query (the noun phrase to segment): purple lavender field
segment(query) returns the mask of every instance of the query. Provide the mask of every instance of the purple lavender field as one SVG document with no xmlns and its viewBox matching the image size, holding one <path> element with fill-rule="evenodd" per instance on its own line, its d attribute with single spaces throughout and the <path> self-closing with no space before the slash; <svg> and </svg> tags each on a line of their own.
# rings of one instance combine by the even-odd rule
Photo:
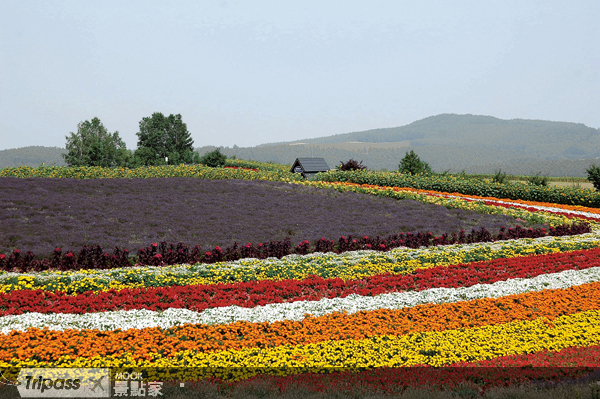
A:
<svg viewBox="0 0 600 399">
<path fill-rule="evenodd" d="M 335 240 L 344 235 L 386 236 L 402 232 L 431 232 L 436 235 L 483 227 L 495 235 L 501 226 L 514 227 L 520 223 L 507 216 L 485 215 L 407 200 L 399 201 L 387 198 L 300 186 L 279 182 L 236 180 L 209 180 L 192 178 L 94 179 L 89 180 L 0 177 L 0 253 L 8 253 L 14 249 L 29 250 L 39 256 L 51 254 L 55 247 L 77 252 L 84 245 L 101 245 L 108 250 L 116 246 L 134 251 L 156 241 L 179 242 L 208 250 L 218 246 L 228 246 L 236 242 L 242 244 L 282 240 L 289 237 L 293 246 L 304 240 L 314 241 L 322 237 Z"/>
</svg>

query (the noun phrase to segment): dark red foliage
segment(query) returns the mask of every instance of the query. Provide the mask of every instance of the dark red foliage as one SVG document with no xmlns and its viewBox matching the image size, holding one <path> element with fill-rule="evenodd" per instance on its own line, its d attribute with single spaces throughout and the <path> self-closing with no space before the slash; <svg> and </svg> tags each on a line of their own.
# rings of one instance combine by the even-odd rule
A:
<svg viewBox="0 0 600 399">
<path fill-rule="evenodd" d="M 319 373 L 312 370 L 300 373 L 296 370 L 288 375 L 280 375 L 284 370 L 280 368 L 272 368 L 272 375 L 262 374 L 241 381 L 229 382 L 216 377 L 192 382 L 186 380 L 186 387 L 193 390 L 197 387 L 205 387 L 209 384 L 214 384 L 230 391 L 235 388 L 241 390 L 255 386 L 272 386 L 273 391 L 283 395 L 289 391 L 299 391 L 313 398 L 311 393 L 324 392 L 331 397 L 381 397 L 391 395 L 398 398 L 407 387 L 443 390 L 448 393 L 447 397 L 483 397 L 485 392 L 494 387 L 520 386 L 520 384 L 546 382 L 550 385 L 562 381 L 572 381 L 576 378 L 589 384 L 596 384 L 599 367 L 589 367 L 574 356 L 573 366 L 534 366 L 526 360 L 532 355 L 522 355 L 524 360 L 521 365 L 486 367 L 479 366 L 443 367 L 418 366 L 408 367 L 382 367 L 350 371 L 340 368 L 325 368 Z M 577 348 L 577 352 L 586 352 L 598 356 L 600 346 L 585 348 Z M 557 352 L 551 352 L 551 356 L 568 356 L 571 348 L 567 348 Z M 241 374 L 250 369 L 240 367 L 229 371 Z M 165 386 L 177 386 L 178 381 L 165 384 Z M 423 391 L 424 394 L 435 395 L 435 391 Z M 271 370 L 261 369 L 265 373 Z"/>
<path fill-rule="evenodd" d="M 323 238 L 315 241 L 311 250 L 309 240 L 304 240 L 292 249 L 290 238 L 279 241 L 272 241 L 255 245 L 248 243 L 242 247 L 235 243 L 224 250 L 219 246 L 202 254 L 198 245 L 191 250 L 183 243 L 169 244 L 163 241 L 138 250 L 136 255 L 130 255 L 127 249 L 115 248 L 112 255 L 105 253 L 100 245 L 84 246 L 77 256 L 70 251 L 63 255 L 60 248 L 56 248 L 51 258 L 35 259 L 33 252 L 27 251 L 24 257 L 19 250 L 15 250 L 8 256 L 0 255 L 0 270 L 11 271 L 38 271 L 51 269 L 66 270 L 93 269 L 108 269 L 128 266 L 135 264 L 157 266 L 200 262 L 211 263 L 249 258 L 265 259 L 270 257 L 281 258 L 292 253 L 303 255 L 312 252 L 334 252 L 339 253 L 358 250 L 371 250 L 386 251 L 393 248 L 402 247 L 414 248 L 443 245 L 472 243 L 524 238 L 535 238 L 549 235 L 554 236 L 576 235 L 592 232 L 588 223 L 550 227 L 548 233 L 545 228 L 525 229 L 519 226 L 507 229 L 502 227 L 497 235 L 493 235 L 483 227 L 477 232 L 474 228 L 467 235 L 463 229 L 458 233 L 445 233 L 437 237 L 430 232 L 413 234 L 409 233 L 394 234 L 385 238 L 364 236 L 357 238 L 342 236 L 337 242 Z"/>
<path fill-rule="evenodd" d="M 342 171 L 344 171 L 365 170 L 366 166 L 362 165 L 362 161 L 360 161 L 360 163 L 353 159 L 351 159 L 345 163 L 341 161 L 339 166 L 338 169 Z"/>
</svg>

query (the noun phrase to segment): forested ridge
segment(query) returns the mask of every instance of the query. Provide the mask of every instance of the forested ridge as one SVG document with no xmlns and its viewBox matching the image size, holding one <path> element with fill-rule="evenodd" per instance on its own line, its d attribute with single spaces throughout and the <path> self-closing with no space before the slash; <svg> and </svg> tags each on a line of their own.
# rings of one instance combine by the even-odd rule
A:
<svg viewBox="0 0 600 399">
<path fill-rule="evenodd" d="M 413 150 L 437 172 L 442 172 L 493 173 L 500 168 L 509 174 L 524 175 L 540 173 L 552 176 L 585 176 L 587 168 L 593 163 L 600 163 L 600 130 L 576 123 L 518 119 L 505 120 L 489 116 L 443 114 L 426 118 L 401 127 L 385 128 L 282 143 L 270 143 L 252 147 L 219 147 L 224 155 L 245 159 L 290 164 L 298 157 L 323 157 L 333 167 L 351 158 L 361 161 L 371 170 L 397 170 L 399 162 L 407 151 Z M 61 155 L 65 150 L 60 148 L 36 146 L 0 151 L 0 167 L 27 165 L 37 167 L 40 163 L 63 165 L 64 161 Z M 209 145 L 195 149 L 202 155 L 217 148 Z"/>
</svg>

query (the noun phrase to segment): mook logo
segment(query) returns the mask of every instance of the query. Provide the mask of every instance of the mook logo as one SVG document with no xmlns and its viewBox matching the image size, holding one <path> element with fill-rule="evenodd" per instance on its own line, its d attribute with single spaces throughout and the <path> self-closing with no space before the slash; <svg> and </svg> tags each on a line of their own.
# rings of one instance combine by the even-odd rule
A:
<svg viewBox="0 0 600 399">
<path fill-rule="evenodd" d="M 21 370 L 18 377 L 18 384 L 17 388 L 21 397 L 26 398 L 61 397 L 80 398 L 93 398 L 110 397 L 110 369 L 98 368 L 30 368 Z"/>
</svg>

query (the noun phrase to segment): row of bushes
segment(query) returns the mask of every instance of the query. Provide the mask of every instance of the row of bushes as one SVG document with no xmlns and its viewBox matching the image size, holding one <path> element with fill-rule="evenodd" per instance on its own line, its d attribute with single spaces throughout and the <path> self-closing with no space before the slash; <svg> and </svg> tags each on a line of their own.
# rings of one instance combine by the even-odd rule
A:
<svg viewBox="0 0 600 399">
<path fill-rule="evenodd" d="M 576 235 L 590 232 L 592 227 L 587 223 L 550 227 L 548 233 L 544 228 L 534 229 L 525 229 L 519 226 L 507 229 L 503 227 L 495 236 L 482 227 L 479 231 L 473 230 L 467 234 L 464 230 L 450 235 L 446 233 L 436 238 L 432 233 L 405 233 L 391 235 L 385 238 L 364 236 L 355 238 L 342 236 L 337 242 L 321 238 L 312 244 L 306 239 L 293 248 L 289 238 L 281 241 L 273 241 L 266 243 L 240 245 L 236 243 L 224 250 L 218 246 L 211 251 L 202 252 L 198 245 L 191 249 L 183 244 L 153 243 L 149 246 L 139 250 L 136 255 L 130 255 L 127 250 L 116 247 L 112 254 L 108 254 L 98 245 L 83 248 L 77 255 L 71 252 L 64 253 L 60 248 L 56 248 L 53 255 L 46 259 L 35 259 L 35 255 L 28 250 L 23 256 L 19 250 L 14 250 L 10 255 L 0 254 L 0 270 L 20 272 L 52 270 L 108 269 L 131 266 L 135 264 L 157 266 L 190 263 L 211 263 L 249 258 L 264 259 L 270 257 L 280 258 L 292 254 L 304 255 L 313 252 L 332 252 L 341 253 L 349 251 L 364 250 L 386 251 L 393 248 L 404 247 L 414 248 L 454 244 L 463 244 L 525 238 L 535 238 L 549 235 L 553 236 Z"/>
<path fill-rule="evenodd" d="M 520 183 L 498 183 L 474 179 L 464 179 L 450 175 L 416 175 L 397 173 L 356 171 L 330 171 L 317 174 L 315 180 L 330 182 L 345 182 L 396 187 L 406 187 L 452 193 L 509 199 L 518 199 L 532 201 L 600 208 L 600 193 L 589 189 L 566 187 L 539 186 Z"/>
<path fill-rule="evenodd" d="M 211 179 L 215 180 L 226 179 L 267 180 L 292 180 L 299 181 L 303 178 L 298 174 L 294 174 L 287 171 L 280 171 L 275 168 L 271 170 L 262 170 L 249 163 L 230 163 L 226 166 L 237 166 L 239 169 L 227 168 L 215 168 L 199 165 L 181 165 L 177 166 L 171 165 L 142 167 L 134 169 L 120 167 L 116 168 L 91 167 L 41 166 L 36 168 L 25 166 L 4 168 L 0 170 L 0 177 L 8 177 L 29 178 L 33 177 L 90 179 L 105 178 L 153 178 L 176 177 L 189 177 Z M 259 171 L 243 169 L 259 169 Z"/>
</svg>

